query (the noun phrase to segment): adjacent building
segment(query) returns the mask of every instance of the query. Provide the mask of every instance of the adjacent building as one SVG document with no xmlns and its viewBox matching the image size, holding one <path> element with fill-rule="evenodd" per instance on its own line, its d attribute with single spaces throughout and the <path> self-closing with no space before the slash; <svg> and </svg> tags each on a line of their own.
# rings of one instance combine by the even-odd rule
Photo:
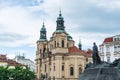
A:
<svg viewBox="0 0 120 80">
<path fill-rule="evenodd" d="M 2 66 L 7 67 L 9 64 L 9 68 L 15 68 L 16 65 L 17 67 L 17 65 L 25 67 L 26 66 L 22 64 L 15 61 L 11 59 L 7 59 L 6 55 L 2 54 L 0 54 L 0 66 Z"/>
<path fill-rule="evenodd" d="M 114 36 L 103 39 L 105 40 L 103 42 L 99 47 L 100 51 L 99 49 L 100 52 L 99 53 L 102 61 L 106 61 L 110 63 L 111 62 L 112 62 L 116 59 L 120 58 L 120 35 L 116 35 Z"/>
<path fill-rule="evenodd" d="M 78 48 L 75 46 L 75 42 L 71 36 L 65 31 L 64 20 L 64 18 L 62 16 L 61 12 L 60 12 L 56 22 L 56 29 L 53 33 L 50 39 L 51 40 L 47 40 L 45 24 L 43 23 L 42 27 L 40 31 L 40 37 L 38 41 L 35 43 L 37 43 L 36 60 L 36 70 L 37 80 L 49 79 L 50 80 L 65 80 L 63 79 L 72 80 L 77 80 L 79 76 L 84 70 L 86 64 L 92 61 L 91 56 L 91 51 L 86 52 L 81 50 L 81 44 L 79 44 L 79 48 Z"/>
<path fill-rule="evenodd" d="M 35 63 L 31 60 L 24 57 L 26 56 L 22 55 L 19 55 L 15 56 L 15 60 L 14 58 L 15 61 L 24 65 L 27 65 L 30 69 L 31 71 L 35 71 Z"/>
</svg>

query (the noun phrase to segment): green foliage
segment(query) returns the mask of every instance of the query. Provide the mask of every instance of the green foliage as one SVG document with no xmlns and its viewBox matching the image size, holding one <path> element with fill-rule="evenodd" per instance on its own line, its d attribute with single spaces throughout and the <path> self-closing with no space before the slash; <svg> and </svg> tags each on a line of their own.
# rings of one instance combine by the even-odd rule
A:
<svg viewBox="0 0 120 80">
<path fill-rule="evenodd" d="M 35 80 L 36 77 L 35 72 L 30 71 L 30 69 L 26 66 L 27 67 L 15 66 L 15 68 L 9 68 L 9 66 L 6 67 L 0 66 L 0 80 L 10 80 L 10 78 L 13 78 L 11 80 Z"/>
</svg>

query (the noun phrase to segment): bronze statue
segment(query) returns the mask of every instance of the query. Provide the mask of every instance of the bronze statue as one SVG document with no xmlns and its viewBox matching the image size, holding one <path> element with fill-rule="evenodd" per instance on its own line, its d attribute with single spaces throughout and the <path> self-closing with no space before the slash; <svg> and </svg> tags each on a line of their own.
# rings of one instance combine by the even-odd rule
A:
<svg viewBox="0 0 120 80">
<path fill-rule="evenodd" d="M 97 64 L 101 64 L 101 60 L 98 53 L 98 48 L 96 44 L 97 43 L 93 43 L 93 50 L 92 54 L 93 64 L 96 65 Z"/>
</svg>

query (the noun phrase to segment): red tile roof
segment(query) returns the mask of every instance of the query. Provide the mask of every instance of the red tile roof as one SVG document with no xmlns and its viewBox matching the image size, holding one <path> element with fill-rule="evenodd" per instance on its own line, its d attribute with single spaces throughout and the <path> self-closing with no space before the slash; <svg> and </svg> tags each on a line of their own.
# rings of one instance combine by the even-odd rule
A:
<svg viewBox="0 0 120 80">
<path fill-rule="evenodd" d="M 8 65 L 12 66 L 21 65 L 19 66 L 24 66 L 24 65 L 17 62 L 11 59 L 7 59 L 6 55 L 1 54 L 0 57 L 0 62 L 6 62 Z"/>
<path fill-rule="evenodd" d="M 68 48 L 69 53 L 76 53 L 77 52 L 85 56 L 90 56 L 92 54 L 92 50 L 89 49 L 88 51 L 80 50 L 75 46 Z"/>
<path fill-rule="evenodd" d="M 75 46 L 69 48 L 68 49 L 70 53 L 75 52 L 80 52 L 80 50 Z"/>
<path fill-rule="evenodd" d="M 92 50 L 90 49 L 88 49 L 87 54 L 91 54 L 90 55 L 92 54 Z"/>
<path fill-rule="evenodd" d="M 105 38 L 103 43 L 112 42 L 113 42 L 113 37 L 108 37 L 110 38 Z"/>
<path fill-rule="evenodd" d="M 8 58 L 7 62 L 10 66 L 14 66 L 19 65 L 20 66 L 24 66 L 24 65 L 17 62 L 13 60 L 9 59 Z"/>
</svg>

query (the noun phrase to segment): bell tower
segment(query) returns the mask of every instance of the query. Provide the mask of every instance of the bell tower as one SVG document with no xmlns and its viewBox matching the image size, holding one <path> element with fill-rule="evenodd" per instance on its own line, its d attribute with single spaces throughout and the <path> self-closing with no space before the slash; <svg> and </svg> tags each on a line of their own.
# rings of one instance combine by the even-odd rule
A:
<svg viewBox="0 0 120 80">
<path fill-rule="evenodd" d="M 64 23 L 64 18 L 62 17 L 61 10 L 60 12 L 56 22 L 57 24 L 56 30 L 63 30 L 64 31 L 65 30 Z"/>
<path fill-rule="evenodd" d="M 42 65 L 42 60 L 46 59 L 47 58 L 48 48 L 48 43 L 46 33 L 46 29 L 44 23 L 44 21 L 42 27 L 40 30 L 40 37 L 38 41 L 37 40 L 37 45 L 36 58 L 36 64 L 37 62 L 36 69 L 37 71 L 36 72 L 38 73 L 37 76 L 38 80 L 41 76 L 42 70 L 42 67 L 45 67 L 45 65 Z"/>
<path fill-rule="evenodd" d="M 46 29 L 44 23 L 44 21 L 41 29 L 40 32 L 40 39 L 38 40 L 46 40 Z"/>
</svg>

